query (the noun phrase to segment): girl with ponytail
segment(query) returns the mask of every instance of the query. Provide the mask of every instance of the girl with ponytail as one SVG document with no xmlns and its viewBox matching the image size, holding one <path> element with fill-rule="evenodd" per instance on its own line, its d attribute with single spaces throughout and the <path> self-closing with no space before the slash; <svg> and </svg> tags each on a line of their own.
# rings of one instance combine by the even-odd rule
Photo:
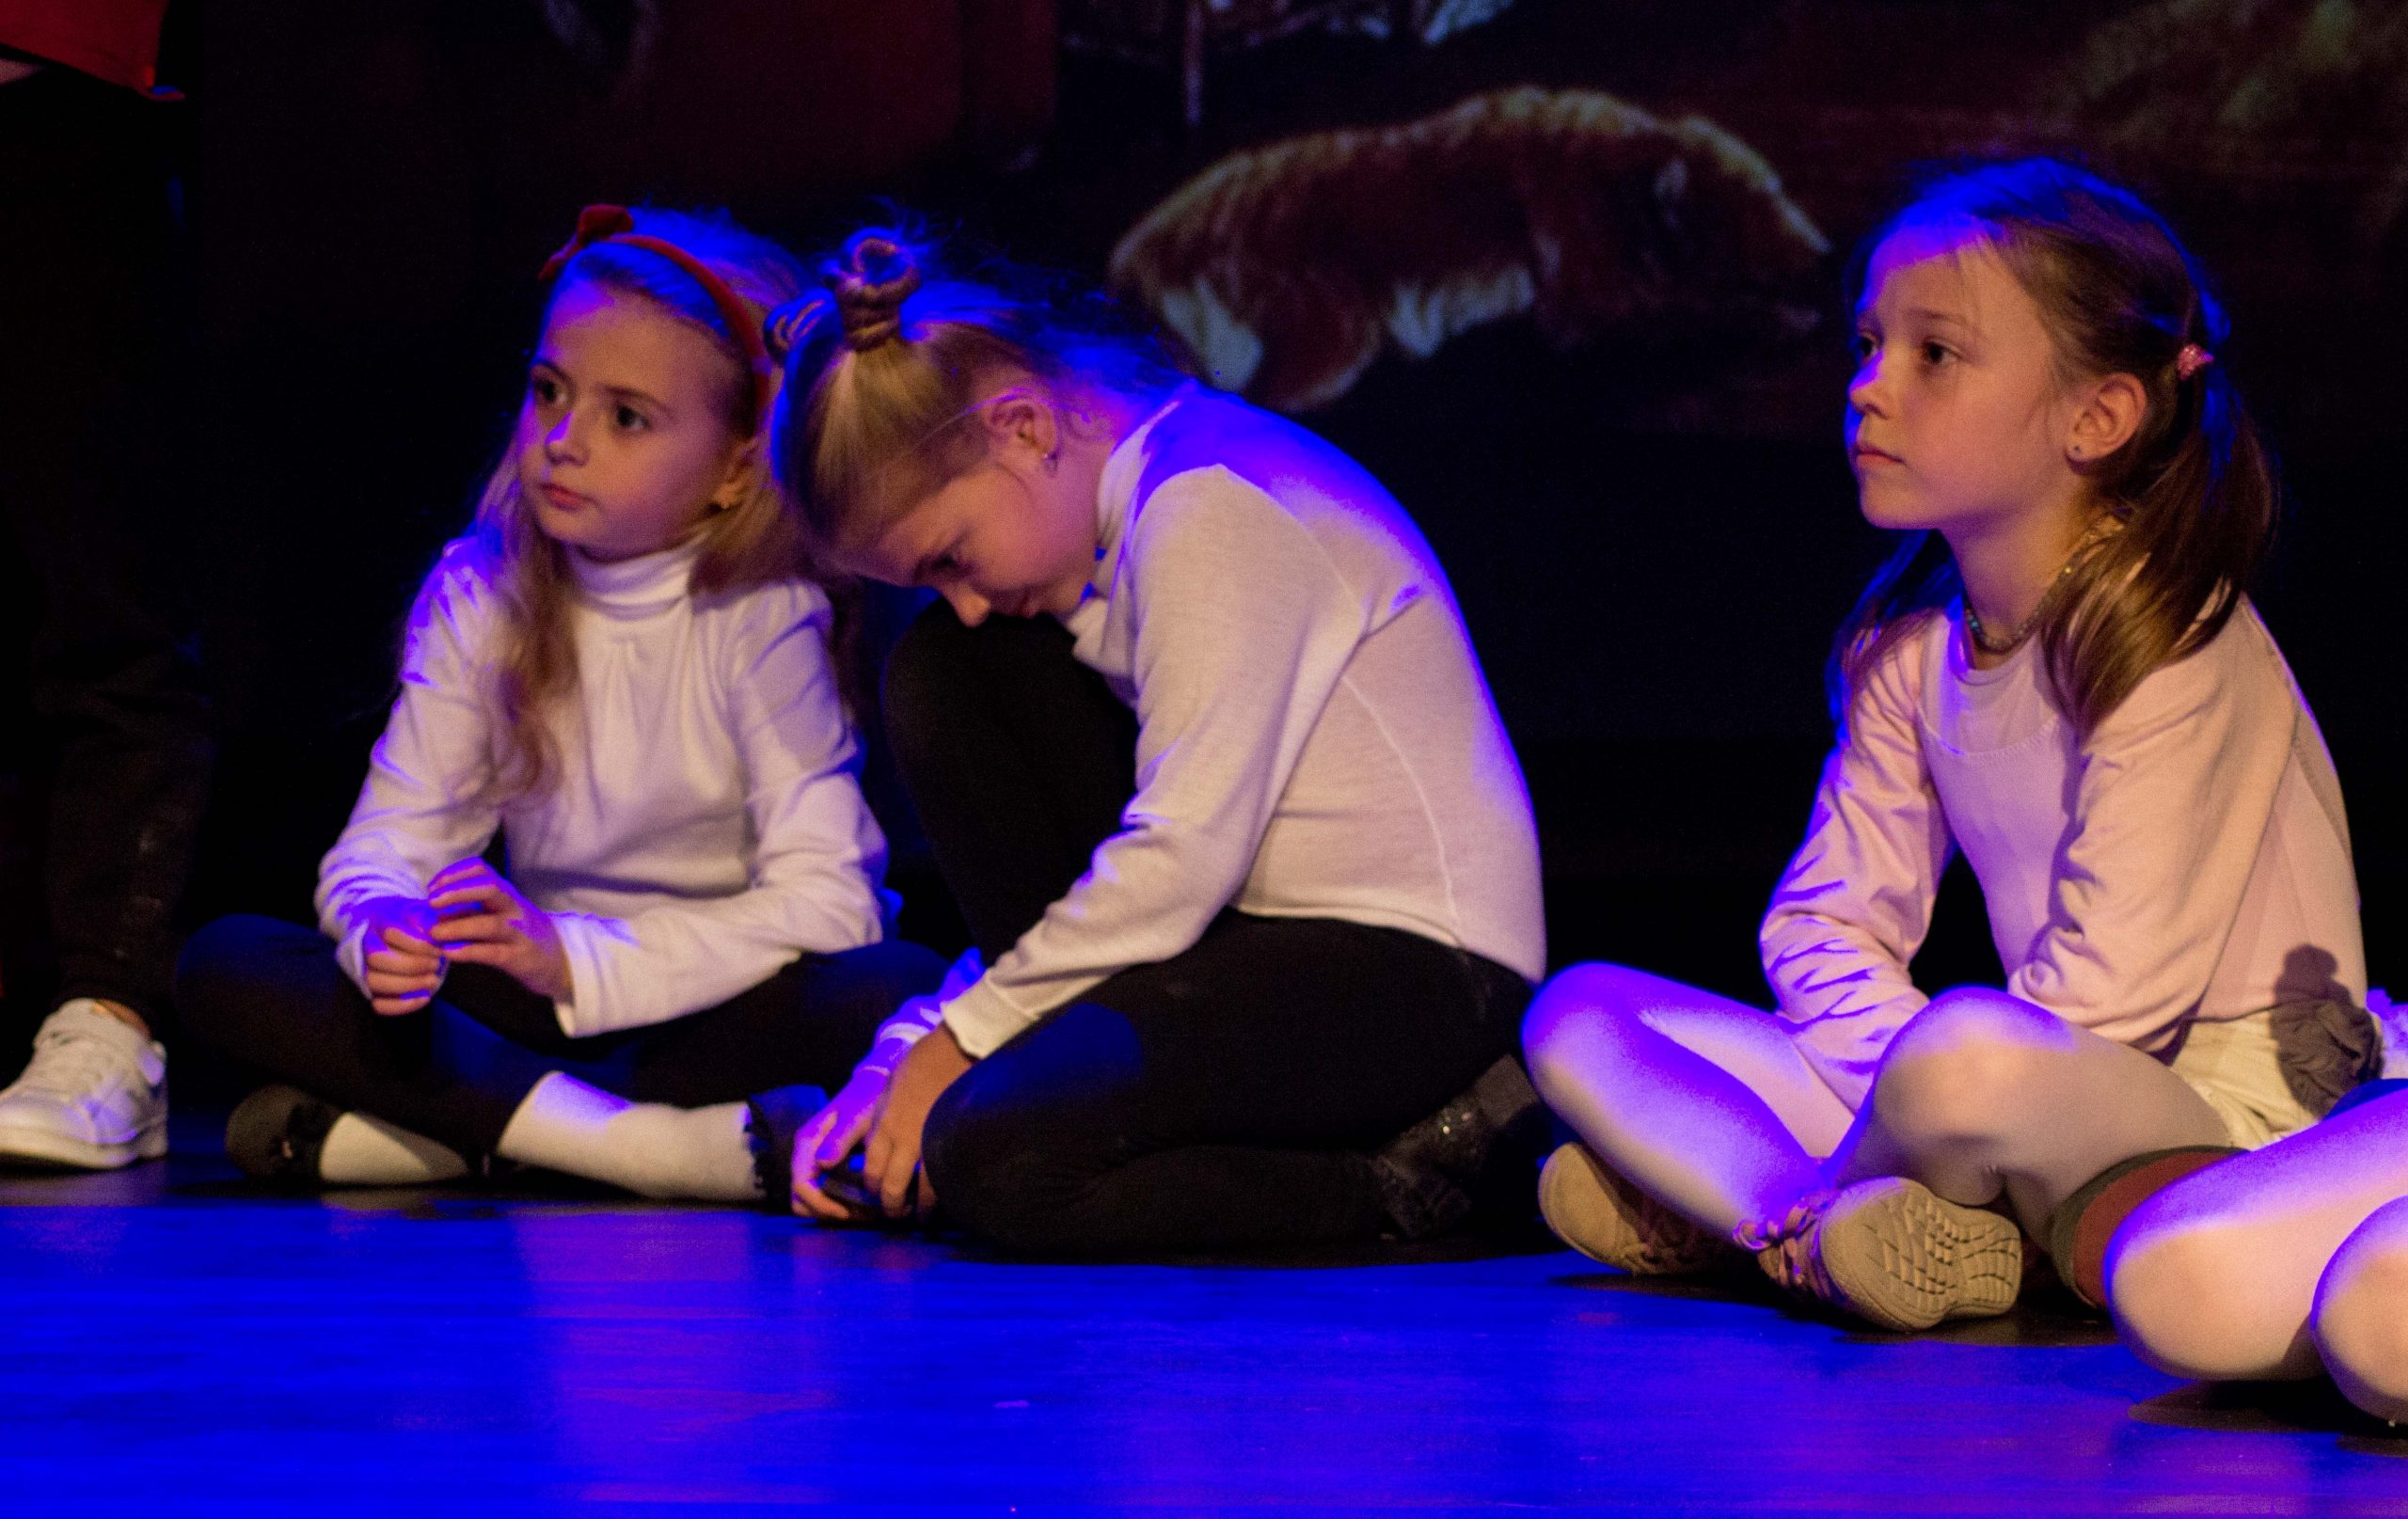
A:
<svg viewBox="0 0 2408 1519">
<path fill-rule="evenodd" d="M 1759 937 L 1778 1011 L 1770 1014 L 1632 970 L 1594 964 L 1563 973 L 1536 1000 L 1524 1032 L 1536 1084 L 1580 1137 L 1547 1164 L 1541 1205 L 1560 1235 L 1603 1260 L 1642 1272 L 1703 1268 L 1740 1246 L 1781 1284 L 1885 1328 L 2005 1310 L 2021 1279 L 2020 1233 L 2048 1242 L 2069 1284 L 2099 1302 L 2103 1238 L 2093 1204 L 2305 1127 L 2338 1092 L 2318 1073 L 2368 1029 L 2355 890 L 2338 789 L 2322 740 L 2246 591 L 2267 549 L 2277 505 L 2273 471 L 2221 356 L 2228 333 L 2199 269 L 2161 218 L 2129 193 L 2059 162 L 2029 159 L 1941 178 L 1878 230 L 1861 274 L 1846 439 L 1866 518 L 1902 537 L 1838 641 L 1831 668 L 1841 740 L 1824 771 L 1806 841 L 1778 887 Z M 1928 996 L 1909 977 L 1944 864 L 1960 847 L 1979 878 L 2007 983 Z"/>
<path fill-rule="evenodd" d="M 771 452 L 816 563 L 938 593 L 888 662 L 884 717 L 900 769 L 977 947 L 938 996 L 910 1005 L 791 1153 L 797 1209 L 832 1221 L 862 1216 L 824 1184 L 854 1150 L 883 1212 L 941 1204 L 954 1223 L 1004 1246 L 1058 1256 L 1423 1234 L 1450 1226 L 1488 1197 L 1527 1207 L 1545 1116 L 1512 1054 L 1514 1025 L 1544 963 L 1535 833 L 1522 780 L 1442 570 L 1398 502 L 1351 460 L 1291 423 L 1180 380 L 1152 339 L 1120 324 L 1100 298 L 996 267 L 958 279 L 921 240 L 879 230 L 854 237 L 832 266 L 830 287 L 783 309 L 772 333 L 787 353 Z"/>
</svg>

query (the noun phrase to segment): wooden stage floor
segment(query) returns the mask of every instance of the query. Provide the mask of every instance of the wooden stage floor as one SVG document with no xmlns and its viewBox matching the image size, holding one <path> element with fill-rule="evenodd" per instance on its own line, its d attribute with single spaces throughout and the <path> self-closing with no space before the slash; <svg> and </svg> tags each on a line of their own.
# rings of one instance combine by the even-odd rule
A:
<svg viewBox="0 0 2408 1519">
<path fill-rule="evenodd" d="M 2096 1327 L 2043 1310 L 1900 1344 L 1791 1315 L 1747 1284 L 1633 1283 L 1531 1240 L 1307 1261 L 1076 1266 L 997 1262 L 936 1242 L 817 1231 L 769 1216 L 626 1204 L 591 1195 L 437 1192 L 265 1197 L 233 1178 L 202 1122 L 179 1125 L 177 1156 L 118 1177 L 0 1179 L 0 1512 L 39 1513 L 707 1511 L 820 1505 L 861 1513 L 1038 1514 L 1125 1509 L 1168 1513 L 1545 1511 L 1645 1513 L 2180 1514 L 2408 1515 L 2408 1445 L 2320 1389 L 2191 1388 L 2142 1368 Z"/>
</svg>

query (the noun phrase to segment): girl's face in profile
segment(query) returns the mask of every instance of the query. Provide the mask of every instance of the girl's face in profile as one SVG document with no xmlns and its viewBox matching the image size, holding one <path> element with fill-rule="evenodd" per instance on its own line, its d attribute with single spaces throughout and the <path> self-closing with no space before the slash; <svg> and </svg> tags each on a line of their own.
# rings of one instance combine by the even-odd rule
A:
<svg viewBox="0 0 2408 1519">
<path fill-rule="evenodd" d="M 2065 491 L 2070 468 L 2067 448 L 2076 407 L 2060 377 L 2056 350 L 2037 306 L 1976 227 L 1907 223 L 1876 248 L 1856 318 L 1856 372 L 1848 391 L 1846 437 L 1865 518 L 1887 529 L 1979 530 L 2055 499 Z"/>
<path fill-rule="evenodd" d="M 530 372 L 513 442 L 519 485 L 542 532 L 599 561 L 622 560 L 668 548 L 690 534 L 719 504 L 735 504 L 747 484 L 752 448 L 726 421 L 725 394 L 731 363 L 709 337 L 644 298 L 591 284 L 559 292 L 551 306 Z"/>
</svg>

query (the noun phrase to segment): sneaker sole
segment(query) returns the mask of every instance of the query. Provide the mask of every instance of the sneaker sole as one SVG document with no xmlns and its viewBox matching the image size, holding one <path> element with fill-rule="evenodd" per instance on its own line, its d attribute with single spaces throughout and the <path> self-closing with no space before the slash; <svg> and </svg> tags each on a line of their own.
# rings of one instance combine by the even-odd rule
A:
<svg viewBox="0 0 2408 1519">
<path fill-rule="evenodd" d="M 0 1127 L 0 1163 L 19 1165 L 29 1164 L 71 1170 L 94 1171 L 119 1169 L 137 1162 L 160 1159 L 167 1153 L 167 1137 L 164 1125 L 144 1131 L 132 1140 L 112 1144 L 87 1142 L 33 1128 Z"/>
<path fill-rule="evenodd" d="M 1542 1217 L 1560 1240 L 1588 1258 L 1635 1275 L 1689 1274 L 1712 1269 L 1725 1254 L 1720 1244 L 1700 1229 L 1691 1237 L 1675 1240 L 1650 1239 L 1625 1207 L 1600 1164 L 1584 1146 L 1570 1143 L 1558 1148 L 1540 1172 L 1539 1201 Z"/>
<path fill-rule="evenodd" d="M 1866 1199 L 1821 1226 L 1818 1248 L 1823 1268 L 1847 1310 L 1883 1329 L 1916 1332 L 1950 1319 L 1996 1316 L 2012 1308 L 2021 1281 L 2021 1242 L 2018 1226 L 1996 1213 L 1949 1204 L 1917 1183 L 1897 1179 L 1869 1189 Z"/>
</svg>

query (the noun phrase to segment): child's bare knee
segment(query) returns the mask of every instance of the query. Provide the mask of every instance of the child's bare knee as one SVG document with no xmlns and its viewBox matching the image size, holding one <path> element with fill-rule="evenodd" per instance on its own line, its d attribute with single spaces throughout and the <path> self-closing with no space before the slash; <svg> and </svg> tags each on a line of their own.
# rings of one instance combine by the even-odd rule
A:
<svg viewBox="0 0 2408 1519">
<path fill-rule="evenodd" d="M 2339 1388 L 2359 1407 L 2391 1421 L 2408 1420 L 2408 1198 L 2380 1208 L 2337 1252 L 2319 1285 L 2311 1324 L 2318 1350 Z"/>
<path fill-rule="evenodd" d="M 2039 1055 L 2052 1030 L 2037 1025 L 2048 1014 L 2004 993 L 1968 989 L 1942 993 L 1900 1031 L 1882 1065 L 1872 1092 L 1876 1112 L 1887 1131 L 1902 1141 L 1956 1142 L 1999 1137 L 2028 1117 L 2027 1084 L 2040 1072 Z"/>
<path fill-rule="evenodd" d="M 1611 1058 L 1637 1022 L 1636 979 L 1643 974 L 1605 963 L 1587 963 L 1569 968 L 1549 981 L 1533 999 L 1522 1025 L 1523 1049 L 1534 1085 L 1552 1101 L 1566 1082 L 1577 1082 L 1582 1072 L 1601 1058 Z"/>
<path fill-rule="evenodd" d="M 2144 1361 L 2174 1375 L 2210 1379 L 2264 1375 L 2273 1370 L 2282 1352 L 2258 1342 L 2263 1337 L 2251 1334 L 2240 1300 L 2248 1294 L 2250 1279 L 2247 1245 L 2239 1229 L 2219 1223 L 2151 1218 L 2146 1205 L 2115 1238 L 2105 1266 L 2111 1312 L 2125 1343 Z"/>
</svg>

